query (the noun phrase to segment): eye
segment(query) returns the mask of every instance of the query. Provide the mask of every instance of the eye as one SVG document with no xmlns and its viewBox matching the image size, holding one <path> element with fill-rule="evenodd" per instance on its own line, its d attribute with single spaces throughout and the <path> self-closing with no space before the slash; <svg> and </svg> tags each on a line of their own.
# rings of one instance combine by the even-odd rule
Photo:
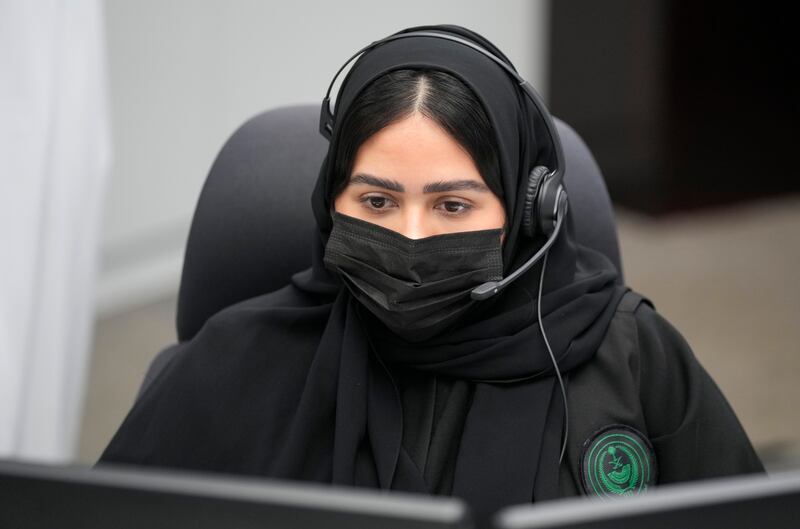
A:
<svg viewBox="0 0 800 529">
<path fill-rule="evenodd" d="M 382 212 L 397 205 L 391 198 L 377 195 L 367 195 L 359 199 L 359 202 L 368 210 L 376 212 Z"/>
<path fill-rule="evenodd" d="M 473 206 L 467 203 L 458 201 L 448 200 L 449 201 L 444 201 L 436 205 L 436 208 L 441 210 L 446 215 L 453 216 L 457 216 L 466 214 Z"/>
</svg>

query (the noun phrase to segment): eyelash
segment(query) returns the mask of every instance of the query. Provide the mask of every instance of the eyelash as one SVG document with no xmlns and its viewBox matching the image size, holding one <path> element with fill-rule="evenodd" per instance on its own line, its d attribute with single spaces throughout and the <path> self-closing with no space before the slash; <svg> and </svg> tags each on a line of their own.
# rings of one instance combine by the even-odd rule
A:
<svg viewBox="0 0 800 529">
<path fill-rule="evenodd" d="M 386 214 L 388 207 L 377 208 L 371 205 L 372 200 L 377 199 L 387 201 L 396 204 L 391 198 L 383 196 L 370 195 L 359 198 L 359 202 L 368 210 L 376 214 Z M 453 212 L 442 209 L 442 214 L 452 217 L 457 217 L 465 214 L 474 207 L 469 203 L 452 200 L 446 200 L 437 205 L 455 204 L 460 207 L 459 211 Z"/>
</svg>

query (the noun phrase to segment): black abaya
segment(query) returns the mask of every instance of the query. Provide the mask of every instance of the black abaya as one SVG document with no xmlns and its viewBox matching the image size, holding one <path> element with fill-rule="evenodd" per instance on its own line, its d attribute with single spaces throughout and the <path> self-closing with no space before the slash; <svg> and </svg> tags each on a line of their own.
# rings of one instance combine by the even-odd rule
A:
<svg viewBox="0 0 800 529">
<path fill-rule="evenodd" d="M 558 460 L 564 416 L 552 365 L 538 326 L 535 301 L 541 263 L 530 270 L 500 295 L 481 303 L 451 329 L 422 343 L 407 343 L 369 315 L 321 262 L 331 226 L 330 193 L 340 131 L 334 126 L 331 144 L 311 200 L 320 235 L 314 243 L 312 266 L 279 291 L 239 303 L 213 316 L 193 339 L 185 343 L 134 406 L 102 456 L 101 461 L 206 470 L 387 489 L 453 494 L 467 500 L 480 521 L 504 505 L 551 497 L 559 484 Z M 550 161 L 550 148 L 537 112 L 498 65 L 462 45 L 439 39 L 421 38 L 395 41 L 376 48 L 356 62 L 340 89 L 336 112 L 341 115 L 364 86 L 379 75 L 399 68 L 432 68 L 452 73 L 472 89 L 484 106 L 496 134 L 508 228 L 503 257 L 505 276 L 533 254 L 544 241 L 521 236 L 522 207 L 529 168 Z M 549 253 L 541 304 L 544 327 L 561 371 L 566 374 L 592 363 L 625 289 L 616 282 L 616 269 L 605 256 L 575 243 L 570 215 Z M 478 41 L 498 55 L 503 55 L 481 36 L 450 25 L 446 29 Z"/>
</svg>

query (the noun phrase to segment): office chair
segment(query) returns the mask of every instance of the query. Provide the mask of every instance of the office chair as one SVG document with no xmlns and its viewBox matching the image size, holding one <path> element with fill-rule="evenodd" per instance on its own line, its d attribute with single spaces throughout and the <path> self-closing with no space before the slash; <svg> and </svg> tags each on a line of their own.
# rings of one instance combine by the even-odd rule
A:
<svg viewBox="0 0 800 529">
<path fill-rule="evenodd" d="M 224 145 L 212 166 L 199 198 L 188 237 L 178 299 L 176 324 L 178 343 L 161 351 L 151 363 L 139 391 L 140 395 L 183 343 L 193 338 L 211 315 L 234 303 L 278 289 L 286 285 L 293 274 L 310 266 L 312 242 L 316 228 L 310 205 L 310 197 L 328 144 L 318 131 L 319 105 L 302 105 L 280 108 L 259 114 L 242 125 Z M 586 145 L 573 129 L 556 118 L 556 123 L 566 158 L 565 186 L 568 192 L 578 242 L 602 252 L 616 265 L 622 283 L 622 268 L 611 202 L 598 166 Z"/>
</svg>

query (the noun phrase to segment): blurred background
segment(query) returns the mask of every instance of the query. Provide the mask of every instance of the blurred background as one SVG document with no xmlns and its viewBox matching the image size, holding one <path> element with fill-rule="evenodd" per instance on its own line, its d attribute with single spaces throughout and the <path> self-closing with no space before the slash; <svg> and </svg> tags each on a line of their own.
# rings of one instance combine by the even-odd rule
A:
<svg viewBox="0 0 800 529">
<path fill-rule="evenodd" d="M 106 154 L 66 174 L 53 176 L 57 162 L 31 169 L 48 181 L 59 177 L 79 192 L 66 211 L 97 211 L 81 224 L 59 222 L 62 232 L 53 232 L 50 208 L 39 203 L 31 263 L 42 262 L 52 239 L 84 241 L 63 250 L 72 267 L 83 261 L 81 281 L 65 268 L 34 266 L 29 279 L 35 302 L 20 325 L 10 297 L 0 320 L 0 367 L 7 364 L 5 387 L 0 368 L 0 397 L 11 398 L 0 411 L 0 455 L 93 464 L 128 411 L 151 358 L 175 340 L 175 307 L 185 245 L 194 207 L 210 165 L 228 136 L 253 114 L 283 105 L 319 102 L 338 66 L 361 46 L 410 25 L 457 23 L 480 32 L 500 47 L 548 102 L 553 113 L 574 127 L 589 145 L 603 172 L 615 207 L 626 282 L 647 297 L 684 336 L 731 403 L 769 469 L 800 468 L 800 272 L 800 188 L 793 126 L 798 118 L 796 67 L 788 16 L 753 3 L 613 0 L 503 1 L 314 2 L 89 0 L 64 7 L 56 1 L 34 8 L 0 4 L 20 22 L 0 51 L 0 76 L 12 78 L 38 41 L 30 33 L 50 40 L 37 52 L 50 76 L 29 72 L 30 85 L 53 93 L 83 94 L 84 108 L 61 133 L 67 142 L 80 135 L 85 152 Z M 30 157 L 18 142 L 54 144 L 46 116 L 41 134 L 19 135 L 10 126 L 24 126 L 25 118 L 4 127 L 0 151 L 20 163 Z M 24 115 L 16 101 L 38 108 L 76 108 L 73 100 L 46 95 L 36 100 L 25 87 L 3 94 L 2 109 Z M 59 313 L 46 320 L 38 315 L 53 304 L 41 279 L 58 277 L 73 290 L 62 290 Z M 19 181 L 11 171 L 2 175 L 0 207 L 19 203 Z M 82 341 L 38 344 L 36 336 L 62 336 L 50 331 L 50 324 L 84 332 Z M 3 236 L 19 241 L 19 221 L 9 214 Z M 59 384 L 48 406 L 34 407 L 55 381 Z M 5 290 L 23 299 L 25 291 L 6 278 Z M 92 85 L 65 90 L 76 77 Z M 67 69 L 61 56 L 81 63 Z M 100 176 L 86 181 L 87 167 Z M 0 24 L 12 25 L 9 16 L 0 16 Z"/>
</svg>

